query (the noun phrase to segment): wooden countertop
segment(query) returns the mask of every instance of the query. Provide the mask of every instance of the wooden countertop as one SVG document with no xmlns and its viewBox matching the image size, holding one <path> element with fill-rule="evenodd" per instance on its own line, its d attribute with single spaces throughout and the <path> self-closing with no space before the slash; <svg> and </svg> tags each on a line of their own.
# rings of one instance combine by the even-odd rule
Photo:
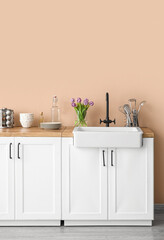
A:
<svg viewBox="0 0 164 240">
<path fill-rule="evenodd" d="M 62 133 L 62 137 L 73 137 L 73 131 L 74 127 L 72 126 L 68 126 L 70 127 L 66 127 Z"/>
<path fill-rule="evenodd" d="M 150 128 L 142 127 L 141 128 L 143 132 L 143 138 L 154 138 L 154 133 Z"/>
<path fill-rule="evenodd" d="M 61 129 L 57 130 L 49 130 L 41 129 L 37 127 L 27 128 L 17 127 L 13 127 L 15 128 L 8 128 L 0 129 L 0 137 L 73 137 L 73 128 L 75 127 L 62 127 Z M 148 128 L 144 127 L 142 128 L 141 128 L 143 132 L 143 138 L 154 138 L 154 134 L 152 130 Z"/>
<path fill-rule="evenodd" d="M 63 130 L 64 132 L 65 127 L 60 128 L 62 129 L 56 130 L 47 130 L 36 127 L 26 128 L 19 127 L 16 127 L 12 128 L 6 128 L 0 129 L 0 137 L 61 137 L 62 135 Z"/>
</svg>

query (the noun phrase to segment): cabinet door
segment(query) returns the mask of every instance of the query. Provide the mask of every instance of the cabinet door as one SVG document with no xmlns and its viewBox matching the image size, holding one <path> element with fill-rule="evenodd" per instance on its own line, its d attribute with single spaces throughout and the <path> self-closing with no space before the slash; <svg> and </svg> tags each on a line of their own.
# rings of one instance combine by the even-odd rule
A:
<svg viewBox="0 0 164 240">
<path fill-rule="evenodd" d="M 24 137 L 22 138 L 16 138 L 16 145 L 15 143 L 16 153 L 15 159 L 16 163 L 15 169 L 16 187 L 16 219 L 35 220 L 55 219 L 58 220 L 61 218 L 61 138 L 35 137 Z"/>
<path fill-rule="evenodd" d="M 10 137 L 1 137 L 0 140 L 0 220 L 13 220 L 14 218 L 14 150 L 14 138 Z"/>
<path fill-rule="evenodd" d="M 107 219 L 107 161 L 107 150 L 94 148 L 78 148 L 73 146 L 73 138 L 63 138 L 62 141 L 62 185 L 62 219 L 67 220 L 90 220 Z M 103 150 L 104 150 L 104 165 L 103 162 Z"/>
<path fill-rule="evenodd" d="M 109 219 L 114 220 L 140 220 L 153 219 L 153 170 L 153 139 L 149 138 L 143 140 L 143 147 L 136 149 L 118 149 L 114 150 L 110 149 L 108 154 L 109 158 L 109 179 L 108 177 L 109 185 Z"/>
</svg>

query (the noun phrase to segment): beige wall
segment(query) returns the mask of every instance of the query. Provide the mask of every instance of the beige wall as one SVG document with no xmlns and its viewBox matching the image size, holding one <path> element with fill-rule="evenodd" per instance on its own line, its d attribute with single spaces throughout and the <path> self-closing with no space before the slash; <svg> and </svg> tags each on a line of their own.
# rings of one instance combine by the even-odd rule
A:
<svg viewBox="0 0 164 240">
<path fill-rule="evenodd" d="M 16 123 L 18 123 L 18 112 L 34 112 L 37 119 L 42 110 L 49 121 L 52 98 L 54 94 L 58 95 L 62 112 L 62 120 L 65 125 L 73 125 L 75 117 L 74 111 L 70 106 L 70 97 L 87 97 L 95 101 L 95 107 L 89 110 L 88 119 L 89 126 L 98 124 L 100 116 L 105 118 L 105 92 L 110 91 L 110 116 L 117 119 L 117 126 L 123 125 L 123 118 L 117 107 L 124 103 L 131 97 L 135 97 L 139 100 L 147 100 L 147 105 L 143 108 L 140 120 L 141 126 L 151 127 L 155 133 L 155 203 L 164 203 L 164 105 L 164 33 L 164 0 L 141 0 L 135 1 L 129 0 L 85 0 L 81 1 L 75 0 L 35 0 L 21 1 L 16 0 L 4 1 L 0 0 L 0 108 L 5 106 L 14 109 L 16 114 Z"/>
</svg>

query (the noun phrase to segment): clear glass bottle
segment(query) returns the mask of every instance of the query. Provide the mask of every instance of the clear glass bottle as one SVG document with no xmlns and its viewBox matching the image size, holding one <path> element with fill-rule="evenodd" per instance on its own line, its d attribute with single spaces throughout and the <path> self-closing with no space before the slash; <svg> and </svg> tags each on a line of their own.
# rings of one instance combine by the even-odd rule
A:
<svg viewBox="0 0 164 240">
<path fill-rule="evenodd" d="M 51 113 L 51 121 L 54 122 L 60 122 L 60 110 L 57 104 L 58 103 L 58 99 L 57 96 L 54 96 L 53 99 Z"/>
</svg>

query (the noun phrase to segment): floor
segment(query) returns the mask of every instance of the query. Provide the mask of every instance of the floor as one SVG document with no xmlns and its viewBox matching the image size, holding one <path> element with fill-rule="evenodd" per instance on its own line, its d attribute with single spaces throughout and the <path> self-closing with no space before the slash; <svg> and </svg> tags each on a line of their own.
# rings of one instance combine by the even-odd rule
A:
<svg viewBox="0 0 164 240">
<path fill-rule="evenodd" d="M 0 240 L 16 240 L 14 239 L 23 240 L 32 240 L 30 239 L 39 240 L 142 240 L 164 240 L 164 210 L 156 209 L 155 218 L 154 222 L 153 227 L 0 227 Z"/>
</svg>

